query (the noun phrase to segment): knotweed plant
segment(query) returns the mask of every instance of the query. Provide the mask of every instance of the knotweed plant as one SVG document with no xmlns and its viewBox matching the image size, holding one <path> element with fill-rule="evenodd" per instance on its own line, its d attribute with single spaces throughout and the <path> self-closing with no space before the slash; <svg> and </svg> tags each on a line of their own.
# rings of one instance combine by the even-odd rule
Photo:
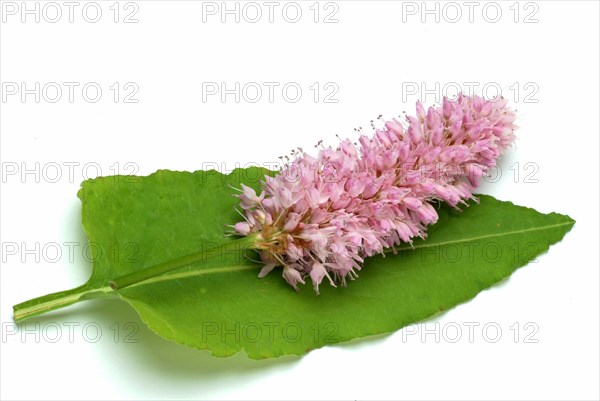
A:
<svg viewBox="0 0 600 401">
<path fill-rule="evenodd" d="M 243 350 L 252 358 L 299 355 L 324 345 L 391 331 L 419 321 L 473 298 L 476 294 L 502 280 L 562 239 L 576 222 L 568 216 L 555 213 L 544 214 L 481 194 L 478 206 L 473 192 L 507 147 L 514 143 L 515 116 L 504 99 L 486 100 L 476 96 L 459 96 L 455 101 L 444 99 L 440 106 L 426 109 L 418 102 L 414 116 L 388 120 L 381 118 L 369 135 L 358 129 L 352 140 L 340 140 L 333 148 L 319 144 L 312 154 L 297 148 L 277 172 L 253 167 L 223 175 L 217 171 L 180 172 L 164 170 L 136 179 L 135 184 L 101 178 L 84 181 L 78 195 L 82 201 L 82 222 L 91 243 L 96 243 L 92 275 L 86 283 L 74 288 L 30 299 L 13 307 L 16 322 L 89 299 L 115 297 L 129 302 L 153 331 L 170 340 L 227 357 Z M 431 261 L 410 252 L 403 257 L 391 255 L 401 249 L 435 248 L 444 251 L 458 244 L 469 246 L 468 260 L 457 258 Z M 118 245 L 126 249 L 130 243 L 140 247 L 139 259 L 117 260 L 111 251 Z M 345 290 L 335 289 L 357 278 L 362 268 L 373 271 Z M 291 290 L 310 282 L 319 297 L 308 287 L 300 297 Z M 428 229 L 439 219 L 435 234 L 424 242 Z M 498 257 L 492 260 L 485 249 L 493 245 Z M 371 255 L 386 254 L 367 265 L 363 264 Z M 291 339 L 287 328 L 294 326 L 296 335 Z M 222 335 L 236 327 L 237 336 Z M 244 256 L 259 263 L 239 259 Z M 235 207 L 242 217 L 236 218 Z"/>
</svg>

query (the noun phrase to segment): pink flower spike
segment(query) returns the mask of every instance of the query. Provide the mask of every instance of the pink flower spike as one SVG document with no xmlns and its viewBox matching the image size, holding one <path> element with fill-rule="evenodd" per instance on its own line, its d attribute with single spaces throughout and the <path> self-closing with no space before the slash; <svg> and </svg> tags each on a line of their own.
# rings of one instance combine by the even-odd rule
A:
<svg viewBox="0 0 600 401">
<path fill-rule="evenodd" d="M 441 106 L 426 108 L 419 102 L 416 107 L 416 117 L 407 116 L 405 123 L 392 119 L 376 130 L 372 138 L 362 135 L 357 139 L 360 146 L 347 139 L 340 142 L 337 148 L 322 148 L 316 156 L 294 151 L 295 159 L 284 166 L 278 175 L 265 177 L 261 193 L 257 195 L 253 189 L 244 185 L 239 196 L 245 219 L 233 227 L 239 235 L 255 235 L 257 248 L 265 265 L 258 276 L 263 277 L 279 265 L 283 266 L 283 277 L 295 290 L 309 276 L 316 291 L 325 276 L 335 287 L 336 281 L 345 284 L 347 278 L 353 279 L 365 258 L 382 252 L 401 243 L 411 243 L 415 237 L 425 238 L 427 226 L 436 222 L 439 216 L 431 203 L 439 201 L 454 207 L 474 198 L 472 194 L 484 175 L 495 165 L 502 152 L 515 141 L 515 113 L 507 107 L 506 99 L 488 101 L 478 96 L 465 96 L 460 94 L 455 101 L 444 99 Z"/>
</svg>

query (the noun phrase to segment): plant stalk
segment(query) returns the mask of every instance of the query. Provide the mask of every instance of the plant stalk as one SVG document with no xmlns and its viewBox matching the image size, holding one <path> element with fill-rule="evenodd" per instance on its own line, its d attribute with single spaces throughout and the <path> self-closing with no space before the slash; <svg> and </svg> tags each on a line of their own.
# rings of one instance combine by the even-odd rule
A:
<svg viewBox="0 0 600 401">
<path fill-rule="evenodd" d="M 28 318 L 71 305 L 83 300 L 113 295 L 119 290 L 188 265 L 200 262 L 234 251 L 239 251 L 245 249 L 255 249 L 257 235 L 250 235 L 223 245 L 217 246 L 208 250 L 204 250 L 162 263 L 118 277 L 108 282 L 108 286 L 96 287 L 88 283 L 73 289 L 49 294 L 20 303 L 13 307 L 15 322 L 20 322 Z"/>
<path fill-rule="evenodd" d="M 91 299 L 109 295 L 113 292 L 109 287 L 95 288 L 90 287 L 87 283 L 83 285 L 69 290 L 49 294 L 29 300 L 13 306 L 14 316 L 15 322 L 20 322 L 28 318 L 71 305 L 85 299 Z"/>
</svg>

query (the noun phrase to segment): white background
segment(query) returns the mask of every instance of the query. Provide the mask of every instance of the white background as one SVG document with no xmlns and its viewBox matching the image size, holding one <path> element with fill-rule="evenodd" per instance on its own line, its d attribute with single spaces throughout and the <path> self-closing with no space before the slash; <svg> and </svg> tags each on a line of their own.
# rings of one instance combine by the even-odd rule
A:
<svg viewBox="0 0 600 401">
<path fill-rule="evenodd" d="M 269 23 L 268 7 L 259 1 L 263 19 L 251 24 L 255 10 L 239 2 L 241 17 L 203 14 L 222 3 L 139 1 L 129 4 L 99 1 L 103 16 L 93 24 L 94 8 L 80 1 L 69 23 L 68 7 L 58 2 L 63 18 L 52 24 L 57 9 L 39 2 L 40 22 L 31 14 L 22 22 L 22 3 L 2 2 L 0 79 L 2 83 L 1 124 L 2 189 L 1 194 L 1 398 L 6 399 L 354 398 L 463 399 L 599 399 L 598 119 L 599 101 L 599 3 L 557 1 L 477 3 L 471 16 L 464 2 L 426 4 L 435 14 L 424 14 L 422 3 L 338 1 L 329 6 L 321 2 L 316 24 L 313 2 L 299 2 L 303 14 L 296 24 L 285 20 L 280 2 Z M 336 145 L 336 135 L 355 138 L 354 127 L 365 126 L 380 113 L 389 118 L 413 109 L 417 98 L 429 105 L 437 102 L 444 87 L 452 94 L 457 85 L 491 96 L 498 87 L 518 110 L 518 143 L 502 160 L 499 181 L 485 184 L 480 191 L 542 211 L 568 214 L 578 222 L 562 242 L 502 283 L 472 300 L 420 326 L 383 336 L 319 349 L 299 358 L 253 361 L 240 354 L 223 360 L 164 340 L 150 332 L 131 308 L 118 300 L 90 301 L 27 323 L 15 334 L 11 305 L 44 294 L 83 284 L 92 269 L 81 253 L 85 238 L 80 225 L 80 206 L 76 194 L 81 180 L 101 174 L 149 174 L 160 168 L 192 171 L 217 164 L 223 173 L 239 164 L 277 162 L 278 156 L 299 145 L 308 150 L 319 140 Z M 265 85 L 261 100 L 251 104 L 251 86 L 237 104 L 233 95 L 203 97 L 203 83 L 227 84 L 277 82 L 272 103 Z M 83 97 L 81 89 L 88 82 L 102 88 L 102 95 L 95 104 Z M 296 103 L 285 99 L 280 89 L 287 83 L 300 86 L 303 94 Z M 32 95 L 11 94 L 23 81 L 30 90 L 40 83 L 39 104 Z M 498 342 L 487 341 L 482 328 L 486 323 L 503 330 Z M 456 326 L 462 327 L 462 339 L 455 344 L 449 341 Z M 470 343 L 466 324 L 479 324 Z M 136 326 L 135 343 L 125 343 L 125 336 Z M 438 322 L 439 343 L 432 334 L 421 337 L 425 328 L 435 331 Z M 56 94 L 52 83 L 62 86 L 62 97 L 52 104 Z M 73 103 L 64 82 L 75 82 Z M 123 102 L 135 87 L 137 103 Z M 338 103 L 324 102 L 331 89 L 339 89 L 331 99 Z M 294 9 L 288 5 L 286 18 L 294 19 Z M 137 24 L 122 21 L 131 12 Z M 75 243 L 72 261 L 66 243 Z M 121 88 L 115 104 L 114 82 Z M 330 13 L 337 23 L 323 23 Z M 319 96 L 309 89 L 317 81 Z"/>
</svg>

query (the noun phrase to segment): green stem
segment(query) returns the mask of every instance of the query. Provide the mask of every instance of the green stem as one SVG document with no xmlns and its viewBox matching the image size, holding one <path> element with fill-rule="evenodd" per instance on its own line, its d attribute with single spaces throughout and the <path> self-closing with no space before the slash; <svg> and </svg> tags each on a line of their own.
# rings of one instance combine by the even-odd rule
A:
<svg viewBox="0 0 600 401">
<path fill-rule="evenodd" d="M 175 259 L 143 269 L 131 273 L 114 279 L 109 282 L 109 286 L 116 291 L 132 285 L 163 274 L 176 269 L 199 262 L 204 261 L 209 258 L 225 254 L 231 251 L 238 251 L 247 248 L 254 248 L 256 241 L 256 235 L 251 235 L 236 240 L 221 246 L 217 246 L 211 249 L 201 251 Z"/>
<path fill-rule="evenodd" d="M 28 318 L 61 308 L 71 305 L 85 299 L 91 299 L 109 295 L 113 292 L 109 287 L 93 288 L 86 284 L 69 290 L 49 294 L 29 300 L 13 306 L 14 316 L 15 322 L 20 322 Z"/>
<path fill-rule="evenodd" d="M 124 275 L 109 281 L 109 285 L 99 288 L 87 283 L 74 289 L 49 294 L 20 303 L 13 307 L 15 321 L 19 322 L 25 319 L 74 304 L 82 300 L 114 295 L 116 291 L 179 268 L 199 262 L 233 251 L 239 251 L 245 248 L 255 248 L 257 235 L 251 235 L 208 250 L 204 250 Z"/>
</svg>

